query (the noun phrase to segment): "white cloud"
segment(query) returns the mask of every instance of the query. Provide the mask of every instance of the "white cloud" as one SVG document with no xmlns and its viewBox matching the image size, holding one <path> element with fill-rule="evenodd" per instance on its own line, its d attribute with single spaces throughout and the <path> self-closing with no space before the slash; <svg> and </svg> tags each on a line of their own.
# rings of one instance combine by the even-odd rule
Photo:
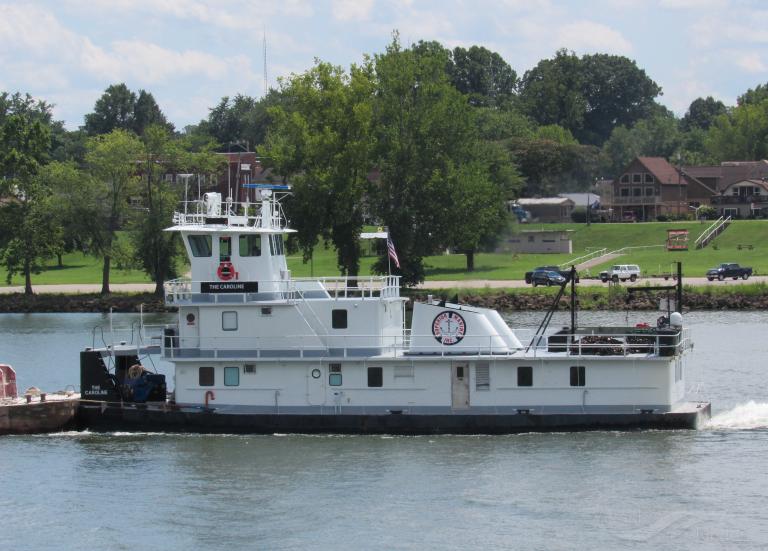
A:
<svg viewBox="0 0 768 551">
<path fill-rule="evenodd" d="M 332 4 L 332 13 L 334 18 L 340 21 L 362 21 L 370 19 L 371 13 L 374 6 L 374 0 L 334 0 Z"/>
<path fill-rule="evenodd" d="M 590 52 L 608 52 L 618 54 L 627 54 L 633 50 L 632 45 L 620 32 L 600 23 L 586 20 L 565 24 L 555 31 L 557 45 L 579 53 Z"/>
<path fill-rule="evenodd" d="M 675 9 L 692 9 L 696 10 L 716 8 L 727 8 L 729 4 L 729 0 L 660 0 L 659 5 L 664 8 Z"/>
<path fill-rule="evenodd" d="M 765 73 L 768 69 L 759 54 L 753 52 L 749 53 L 743 53 L 735 57 L 736 64 L 748 73 Z"/>
</svg>

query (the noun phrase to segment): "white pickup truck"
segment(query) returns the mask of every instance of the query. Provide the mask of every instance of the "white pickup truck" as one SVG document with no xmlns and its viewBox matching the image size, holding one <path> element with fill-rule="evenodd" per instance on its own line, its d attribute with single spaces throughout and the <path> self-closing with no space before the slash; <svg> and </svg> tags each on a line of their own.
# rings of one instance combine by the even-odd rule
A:
<svg viewBox="0 0 768 551">
<path fill-rule="evenodd" d="M 629 280 L 633 282 L 641 275 L 641 271 L 638 265 L 628 264 L 624 265 L 614 265 L 609 270 L 601 272 L 599 276 L 602 282 L 606 282 L 611 281 L 616 282 L 620 280 L 623 282 Z"/>
</svg>

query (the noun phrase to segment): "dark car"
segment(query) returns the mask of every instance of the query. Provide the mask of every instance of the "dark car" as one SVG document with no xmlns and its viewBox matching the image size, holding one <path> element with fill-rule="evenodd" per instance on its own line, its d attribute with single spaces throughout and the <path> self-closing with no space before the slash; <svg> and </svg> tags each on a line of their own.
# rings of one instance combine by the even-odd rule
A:
<svg viewBox="0 0 768 551">
<path fill-rule="evenodd" d="M 751 267 L 742 267 L 738 264 L 732 263 L 722 263 L 716 268 L 708 270 L 706 274 L 707 279 L 710 281 L 717 279 L 721 281 L 727 278 L 737 279 L 740 277 L 745 280 L 751 275 L 753 271 Z"/>
<path fill-rule="evenodd" d="M 570 280 L 570 269 L 566 270 L 562 270 L 557 266 L 543 266 L 535 268 L 534 270 L 525 273 L 525 281 L 528 285 L 532 283 L 532 277 L 535 272 L 542 271 L 556 272 L 568 281 Z M 578 272 L 575 278 L 575 282 L 578 283 L 579 279 Z"/>
<path fill-rule="evenodd" d="M 564 285 L 568 279 L 560 274 L 559 272 L 550 270 L 535 270 L 531 276 L 531 282 L 533 286 L 542 285 L 550 286 L 555 285 Z"/>
</svg>

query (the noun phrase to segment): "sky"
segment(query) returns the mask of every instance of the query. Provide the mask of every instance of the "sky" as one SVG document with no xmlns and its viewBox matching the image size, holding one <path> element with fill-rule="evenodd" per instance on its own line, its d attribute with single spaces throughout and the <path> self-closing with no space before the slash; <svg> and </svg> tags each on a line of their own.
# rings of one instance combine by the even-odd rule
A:
<svg viewBox="0 0 768 551">
<path fill-rule="evenodd" d="M 124 82 L 135 92 L 142 88 L 152 93 L 171 122 L 178 128 L 199 122 L 225 96 L 241 94 L 262 97 L 266 85 L 276 87 L 279 78 L 306 71 L 318 59 L 345 67 L 384 51 L 396 29 L 404 46 L 422 40 L 435 40 L 448 47 L 480 45 L 499 53 L 520 76 L 542 59 L 551 57 L 562 47 L 579 54 L 607 53 L 631 57 L 664 91 L 659 101 L 681 117 L 695 98 L 711 96 L 733 106 L 738 95 L 768 81 L 768 0 L 193 0 L 0 0 L 0 91 L 25 92 L 54 104 L 54 116 L 75 130 L 109 84 Z M 263 44 L 266 36 L 266 80 Z"/>
</svg>

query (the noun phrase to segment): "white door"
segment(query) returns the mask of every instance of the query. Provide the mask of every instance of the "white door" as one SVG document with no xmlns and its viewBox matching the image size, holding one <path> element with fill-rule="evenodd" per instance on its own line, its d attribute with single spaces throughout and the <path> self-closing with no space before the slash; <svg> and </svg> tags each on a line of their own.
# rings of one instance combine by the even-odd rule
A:
<svg viewBox="0 0 768 551">
<path fill-rule="evenodd" d="M 199 308 L 194 308 L 186 308 L 180 319 L 180 331 L 181 339 L 180 348 L 200 348 L 199 328 L 200 324 L 199 313 Z"/>
<path fill-rule="evenodd" d="M 325 371 L 322 365 L 317 365 L 308 367 L 307 376 L 307 400 L 309 405 L 323 405 L 325 402 Z"/>
<path fill-rule="evenodd" d="M 470 407 L 469 380 L 469 364 L 465 362 L 453 362 L 451 369 L 451 381 L 452 409 L 466 409 Z"/>
</svg>

